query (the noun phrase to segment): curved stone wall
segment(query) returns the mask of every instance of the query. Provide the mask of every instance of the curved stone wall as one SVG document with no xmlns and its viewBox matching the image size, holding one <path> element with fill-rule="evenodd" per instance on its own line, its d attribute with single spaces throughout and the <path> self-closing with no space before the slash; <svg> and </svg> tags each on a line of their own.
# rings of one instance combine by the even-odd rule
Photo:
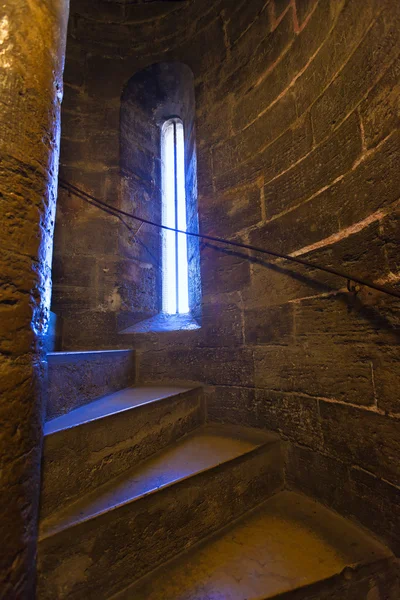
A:
<svg viewBox="0 0 400 600">
<path fill-rule="evenodd" d="M 210 6 L 196 0 L 186 3 L 154 3 L 161 12 L 156 18 L 134 22 L 135 6 L 108 5 L 119 12 L 101 22 L 90 16 L 75 15 L 71 22 L 61 167 L 65 177 L 104 198 L 120 184 L 117 163 L 119 94 L 124 82 L 137 70 L 160 60 L 179 60 L 189 65 L 195 75 L 197 126 L 199 211 L 201 231 L 301 256 L 310 261 L 399 288 L 398 256 L 399 218 L 399 67 L 400 7 L 388 0 L 288 0 L 216 1 Z M 252 257 L 202 244 L 203 327 L 196 331 L 136 336 L 129 340 L 142 350 L 140 367 L 143 380 L 200 381 L 208 385 L 209 418 L 258 426 L 279 431 L 288 442 L 287 480 L 378 532 L 397 549 L 399 545 L 399 520 L 396 516 L 400 486 L 399 407 L 396 386 L 399 375 L 399 303 L 394 298 L 363 288 L 354 296 L 343 279 L 262 256 Z M 60 198 L 59 231 L 73 231 L 74 239 L 60 234 L 56 252 L 64 274 L 69 268 L 94 273 L 90 289 L 94 290 L 108 264 L 94 265 L 83 252 L 81 264 L 64 259 L 80 249 L 88 231 L 93 232 L 90 243 L 96 256 L 115 257 L 119 227 L 108 218 L 83 208 L 80 200 Z M 75 317 L 64 339 L 66 347 L 125 345 L 129 339 L 116 336 L 112 312 L 87 305 L 87 282 L 73 289 L 68 275 L 57 298 L 70 286 L 70 299 L 61 309 Z M 107 254 L 103 253 L 105 239 L 96 232 L 108 231 Z"/>
<path fill-rule="evenodd" d="M 0 15 L 0 76 L 1 86 L 0 121 L 0 405 L 1 434 L 0 439 L 0 464 L 1 484 L 0 507 L 0 597 L 8 600 L 34 597 L 36 542 L 40 481 L 40 470 L 44 400 L 44 369 L 42 340 L 48 325 L 50 304 L 52 239 L 55 213 L 62 77 L 68 9 L 68 2 L 62 0 L 46 3 L 36 0 L 5 0 Z"/>
</svg>

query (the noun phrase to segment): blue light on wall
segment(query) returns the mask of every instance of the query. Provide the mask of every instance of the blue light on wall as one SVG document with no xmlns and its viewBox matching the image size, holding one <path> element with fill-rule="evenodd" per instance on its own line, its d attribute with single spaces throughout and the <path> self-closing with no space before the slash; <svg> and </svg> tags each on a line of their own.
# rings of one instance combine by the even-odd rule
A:
<svg viewBox="0 0 400 600">
<path fill-rule="evenodd" d="M 183 124 L 180 119 L 174 118 L 165 122 L 162 129 L 161 146 L 162 172 L 162 224 L 175 229 L 186 231 L 187 226 L 186 211 L 184 142 L 184 133 Z M 163 230 L 162 255 L 162 311 L 167 314 L 184 314 L 189 313 L 188 267 L 187 246 L 187 235 L 173 231 Z"/>
</svg>

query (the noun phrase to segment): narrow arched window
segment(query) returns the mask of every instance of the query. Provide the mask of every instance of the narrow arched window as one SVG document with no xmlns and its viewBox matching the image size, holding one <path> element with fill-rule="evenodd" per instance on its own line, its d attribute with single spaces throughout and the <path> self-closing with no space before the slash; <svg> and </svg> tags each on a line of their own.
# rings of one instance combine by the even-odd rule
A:
<svg viewBox="0 0 400 600">
<path fill-rule="evenodd" d="M 182 120 L 178 118 L 171 118 L 163 124 L 161 137 L 162 187 L 162 224 L 176 230 L 187 231 L 187 211 L 186 202 L 184 129 Z M 187 238 L 186 234 L 175 231 L 162 230 L 162 311 L 167 314 L 184 314 L 189 312 L 189 296 Z"/>
</svg>

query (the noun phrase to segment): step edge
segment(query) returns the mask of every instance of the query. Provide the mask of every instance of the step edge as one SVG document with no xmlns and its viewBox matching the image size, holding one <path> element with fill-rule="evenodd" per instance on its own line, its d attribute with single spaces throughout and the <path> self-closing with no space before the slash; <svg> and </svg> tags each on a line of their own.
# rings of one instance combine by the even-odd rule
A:
<svg viewBox="0 0 400 600">
<path fill-rule="evenodd" d="M 351 580 L 358 570 L 368 568 L 389 567 L 394 558 L 390 556 L 383 556 L 370 560 L 361 560 L 357 562 L 346 565 L 342 570 L 322 578 L 279 593 L 275 595 L 264 596 L 258 600 L 289 600 L 293 593 L 306 592 L 315 593 L 319 587 L 330 582 L 334 583 L 337 578 L 339 584 L 340 580 L 348 580 L 348 575 Z M 374 574 L 369 572 L 364 575 L 370 577 Z M 112 597 L 108 600 L 114 600 Z"/>
<path fill-rule="evenodd" d="M 101 415 L 66 426 L 60 428 L 53 431 L 46 431 L 46 426 L 55 420 L 65 416 L 61 415 L 45 423 L 43 432 L 44 438 L 47 438 L 58 433 L 74 429 L 98 421 L 118 415 L 125 412 L 158 402 L 162 402 L 172 398 L 179 398 L 187 394 L 197 390 L 202 390 L 201 386 L 190 388 L 182 388 L 182 391 L 161 396 L 140 403 L 133 406 L 128 406 L 116 411 Z M 87 403 L 88 404 L 98 401 L 108 396 L 130 389 L 135 389 L 133 385 L 104 395 L 94 399 Z M 79 410 L 80 407 L 73 410 Z M 145 386 L 137 386 L 141 388 Z"/>
<path fill-rule="evenodd" d="M 352 577 L 356 574 L 358 570 L 367 568 L 389 568 L 397 559 L 393 556 L 388 555 L 369 560 L 361 560 L 357 562 L 346 565 L 342 570 L 317 580 L 304 584 L 299 585 L 278 593 L 271 595 L 259 597 L 257 600 L 289 600 L 294 593 L 307 592 L 315 593 L 318 587 L 330 582 L 334 583 L 337 578 L 339 584 L 340 580 L 347 580 L 348 574 Z M 164 562 L 145 574 L 130 585 L 112 595 L 108 600 L 120 600 L 122 594 L 130 591 L 135 591 L 136 587 L 165 567 L 174 561 L 184 557 L 187 552 L 191 552 L 198 546 L 205 543 L 214 536 L 218 535 L 244 517 L 255 509 L 251 509 L 224 527 L 208 536 L 200 540 L 187 551 L 183 551 Z M 281 490 L 277 489 L 271 496 L 279 494 Z"/>
<path fill-rule="evenodd" d="M 279 439 L 266 440 L 255 447 L 232 458 L 194 472 L 184 477 L 175 479 L 161 486 L 148 491 L 135 497 L 126 500 L 107 509 L 98 512 L 64 527 L 55 528 L 47 534 L 41 533 L 39 528 L 38 543 L 42 542 L 63 532 L 105 515 L 113 511 L 133 503 L 142 501 L 149 497 L 190 480 L 200 476 L 207 472 L 214 472 L 223 469 L 224 467 L 238 463 L 247 458 L 254 455 L 261 454 L 270 448 L 280 444 Z"/>
<path fill-rule="evenodd" d="M 165 561 L 143 575 L 138 579 L 128 586 L 109 597 L 108 600 L 120 600 L 120 596 L 131 589 L 134 591 L 137 586 L 147 578 L 151 577 L 159 571 L 175 561 L 203 545 L 233 528 L 243 519 L 255 512 L 273 497 L 287 491 L 293 491 L 286 488 L 283 481 L 270 496 L 242 514 L 230 522 L 197 542 L 187 550 L 184 550 Z M 298 591 L 310 589 L 318 585 L 342 576 L 346 571 L 350 569 L 352 573 L 358 569 L 374 565 L 390 566 L 392 562 L 397 562 L 396 556 L 387 546 L 380 542 L 384 548 L 386 553 L 371 560 L 366 559 L 346 565 L 341 571 L 307 584 L 300 585 L 289 590 L 270 596 L 262 596 L 257 600 L 289 600 L 291 594 Z M 320 504 L 326 508 L 324 504 L 305 494 L 295 491 L 296 494 L 303 496 Z M 373 540 L 377 541 L 371 532 L 360 526 L 364 533 L 368 533 Z M 335 511 L 328 509 L 336 515 L 345 518 Z"/>
<path fill-rule="evenodd" d="M 65 364 L 71 362 L 75 362 L 78 360 L 93 360 L 101 356 L 124 355 L 135 354 L 135 350 L 131 348 L 127 348 L 123 349 L 94 350 L 82 351 L 72 351 L 50 352 L 46 354 L 47 361 L 49 365 Z"/>
</svg>

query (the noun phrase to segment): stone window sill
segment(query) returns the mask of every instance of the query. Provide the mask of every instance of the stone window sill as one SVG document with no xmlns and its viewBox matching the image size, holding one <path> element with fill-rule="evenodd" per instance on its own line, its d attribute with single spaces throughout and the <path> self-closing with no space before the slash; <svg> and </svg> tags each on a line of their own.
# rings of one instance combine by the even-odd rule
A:
<svg viewBox="0 0 400 600">
<path fill-rule="evenodd" d="M 121 331 L 120 334 L 144 333 L 149 332 L 166 332 L 170 331 L 193 330 L 201 328 L 196 320 L 189 314 L 185 314 L 171 315 L 163 313 L 158 313 L 160 314 L 140 322 Z"/>
</svg>

